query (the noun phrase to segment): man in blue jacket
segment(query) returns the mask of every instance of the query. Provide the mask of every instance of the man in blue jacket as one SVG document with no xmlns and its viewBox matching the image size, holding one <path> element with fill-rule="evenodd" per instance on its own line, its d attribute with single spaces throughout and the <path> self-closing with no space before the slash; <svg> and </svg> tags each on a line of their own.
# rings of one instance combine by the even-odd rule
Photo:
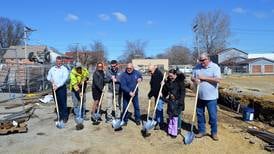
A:
<svg viewBox="0 0 274 154">
<path fill-rule="evenodd" d="M 139 103 L 138 96 L 138 88 L 135 93 L 133 92 L 138 82 L 139 84 L 142 80 L 142 76 L 140 72 L 134 69 L 133 65 L 132 63 L 128 63 L 126 70 L 126 71 L 121 74 L 120 79 L 120 83 L 123 94 L 123 112 L 124 112 L 128 104 L 131 97 L 133 97 L 133 98 L 132 102 L 134 107 L 134 111 L 135 121 L 136 125 L 140 125 L 140 121 L 141 119 Z M 124 120 L 126 126 L 129 117 L 127 112 Z"/>
</svg>

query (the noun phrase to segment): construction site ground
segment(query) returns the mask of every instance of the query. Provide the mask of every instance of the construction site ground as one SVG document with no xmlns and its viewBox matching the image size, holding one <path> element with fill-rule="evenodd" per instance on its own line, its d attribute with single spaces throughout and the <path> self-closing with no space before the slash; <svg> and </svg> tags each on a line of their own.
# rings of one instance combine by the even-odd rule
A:
<svg viewBox="0 0 274 154">
<path fill-rule="evenodd" d="M 218 108 L 218 125 L 218 131 L 219 141 L 214 141 L 208 136 L 200 139 L 196 139 L 189 145 L 183 144 L 183 136 L 189 131 L 195 99 L 194 94 L 187 90 L 187 94 L 185 99 L 186 105 L 183 115 L 183 126 L 182 133 L 174 139 L 168 136 L 165 131 L 159 130 L 150 130 L 151 136 L 144 138 L 140 132 L 142 126 L 136 126 L 133 121 L 129 121 L 127 126 L 124 126 L 122 131 L 114 131 L 110 124 L 105 123 L 103 114 L 103 121 L 98 125 L 93 125 L 90 120 L 84 122 L 84 129 L 79 131 L 75 130 L 75 124 L 73 114 L 70 114 L 69 120 L 64 129 L 57 129 L 53 120 L 57 117 L 54 111 L 54 103 L 44 104 L 41 103 L 28 122 L 28 133 L 21 133 L 5 135 L 0 136 L 0 153 L 74 153 L 134 153 L 193 153 L 197 154 L 202 153 L 218 154 L 225 153 L 259 154 L 270 153 L 262 148 L 266 143 L 259 139 L 251 135 L 246 132 L 247 128 L 255 125 L 256 126 L 272 132 L 274 132 L 273 127 L 257 121 L 248 122 L 244 122 L 241 115 Z M 257 78 L 252 86 L 250 82 L 244 77 L 243 81 L 239 81 L 239 78 L 229 81 L 226 77 L 223 82 L 229 82 L 229 84 L 235 84 L 241 87 L 254 88 L 269 92 L 269 90 L 273 92 L 273 78 L 265 79 L 259 80 L 264 83 L 260 84 Z M 146 115 L 148 103 L 147 95 L 149 88 L 149 82 L 146 78 L 140 86 L 140 98 L 141 114 Z M 87 109 L 90 109 L 92 101 L 91 92 L 87 92 Z M 68 96 L 68 106 L 72 107 L 71 96 Z M 105 110 L 106 100 L 106 96 L 103 101 L 103 105 L 102 109 Z M 210 126 L 207 124 L 207 132 L 210 133 Z M 130 112 L 134 111 L 131 105 Z M 86 113 L 90 118 L 90 112 Z M 3 110 L 1 105 L 1 113 Z"/>
</svg>

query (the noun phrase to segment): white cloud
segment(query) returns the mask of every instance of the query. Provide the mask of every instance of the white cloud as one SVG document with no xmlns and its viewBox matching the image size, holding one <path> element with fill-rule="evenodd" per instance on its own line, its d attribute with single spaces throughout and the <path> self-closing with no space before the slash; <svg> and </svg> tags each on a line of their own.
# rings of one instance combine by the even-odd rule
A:
<svg viewBox="0 0 274 154">
<path fill-rule="evenodd" d="M 255 17 L 260 19 L 267 18 L 269 16 L 264 12 L 254 12 L 253 14 Z"/>
<path fill-rule="evenodd" d="M 247 12 L 246 10 L 240 7 L 236 7 L 238 8 L 234 8 L 232 11 L 235 13 L 243 14 Z"/>
<path fill-rule="evenodd" d="M 66 15 L 68 16 L 65 17 L 65 21 L 71 22 L 79 20 L 79 17 L 76 15 L 70 13 Z"/>
<path fill-rule="evenodd" d="M 154 22 L 151 20 L 149 20 L 145 23 L 148 25 L 152 25 Z"/>
<path fill-rule="evenodd" d="M 105 14 L 100 14 L 99 13 L 98 18 L 103 21 L 107 21 L 110 20 L 110 16 Z"/>
<path fill-rule="evenodd" d="M 119 22 L 127 22 L 127 16 L 120 12 L 113 12 L 112 15 L 115 16 L 116 20 Z"/>
</svg>

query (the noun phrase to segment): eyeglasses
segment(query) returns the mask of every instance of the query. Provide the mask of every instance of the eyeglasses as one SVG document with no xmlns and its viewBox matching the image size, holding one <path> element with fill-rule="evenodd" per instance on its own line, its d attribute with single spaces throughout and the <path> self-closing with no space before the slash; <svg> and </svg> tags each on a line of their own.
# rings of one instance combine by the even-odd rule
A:
<svg viewBox="0 0 274 154">
<path fill-rule="evenodd" d="M 198 61 L 203 62 L 208 59 L 206 59 L 206 57 L 205 59 L 201 59 Z"/>
<path fill-rule="evenodd" d="M 134 68 L 127 68 L 127 70 L 132 70 Z"/>
</svg>

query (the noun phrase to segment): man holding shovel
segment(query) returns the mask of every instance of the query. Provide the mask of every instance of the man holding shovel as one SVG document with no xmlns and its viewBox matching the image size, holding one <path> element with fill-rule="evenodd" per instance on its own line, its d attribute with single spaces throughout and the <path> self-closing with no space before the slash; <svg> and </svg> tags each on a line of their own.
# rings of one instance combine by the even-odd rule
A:
<svg viewBox="0 0 274 154">
<path fill-rule="evenodd" d="M 128 63 L 127 66 L 126 71 L 121 74 L 120 79 L 121 88 L 123 93 L 123 111 L 124 113 L 131 97 L 133 97 L 132 103 L 133 101 L 134 111 L 135 121 L 136 125 L 140 125 L 141 118 L 140 111 L 138 96 L 138 89 L 134 94 L 134 90 L 136 86 L 136 85 L 142 81 L 142 76 L 140 72 L 134 69 L 133 65 L 132 63 Z M 129 117 L 127 112 L 124 121 L 126 126 Z"/>
<path fill-rule="evenodd" d="M 58 102 L 59 115 L 57 116 L 61 119 L 56 119 L 62 121 L 65 123 L 68 121 L 67 101 L 67 95 L 66 82 L 68 78 L 69 73 L 66 67 L 62 65 L 62 59 L 59 55 L 57 58 L 56 56 L 56 65 L 52 67 L 49 71 L 47 76 L 47 80 L 51 82 L 53 87 L 53 91 L 55 91 L 56 95 L 56 100 L 54 100 Z"/>
<path fill-rule="evenodd" d="M 199 84 L 198 98 L 197 109 L 196 108 L 198 123 L 198 128 L 199 134 L 196 135 L 196 138 L 200 138 L 206 135 L 206 121 L 204 111 L 205 113 L 205 107 L 207 107 L 209 115 L 209 123 L 211 126 L 211 135 L 212 139 L 216 141 L 218 140 L 217 131 L 217 109 L 218 89 L 218 85 L 220 81 L 221 77 L 221 74 L 220 67 L 216 64 L 210 61 L 209 57 L 207 53 L 202 53 L 199 57 L 200 64 L 196 65 L 196 66 L 193 71 L 193 75 L 191 79 L 191 80 L 197 84 Z"/>
<path fill-rule="evenodd" d="M 159 93 L 159 95 L 161 95 L 160 91 L 161 83 L 163 79 L 163 73 L 157 68 L 153 65 L 150 65 L 148 68 L 148 72 L 149 72 L 151 76 L 150 85 L 150 90 L 148 94 L 148 97 L 150 100 L 153 96 L 155 101 L 155 103 Z M 156 111 L 156 116 L 154 120 L 157 121 L 157 125 L 155 127 L 156 130 L 165 128 L 164 127 L 163 124 L 164 123 L 163 112 L 164 103 L 161 98 L 159 100 Z"/>
<path fill-rule="evenodd" d="M 70 89 L 72 93 L 72 99 L 74 110 L 73 108 L 74 113 L 76 116 L 76 118 L 83 118 L 86 120 L 88 120 L 86 116 L 85 115 L 85 107 L 86 109 L 85 100 L 86 102 L 85 96 L 85 92 L 87 84 L 87 82 L 89 79 L 89 72 L 87 69 L 82 66 L 80 62 L 77 62 L 75 66 L 75 68 L 73 68 L 70 74 Z M 81 107 L 80 106 L 81 97 L 83 97 L 82 107 Z M 83 93 L 82 95 L 82 86 L 84 86 Z M 81 108 L 81 113 L 79 112 L 80 108 Z"/>
<path fill-rule="evenodd" d="M 118 77 L 121 73 L 120 71 L 119 73 L 118 63 L 116 60 L 112 60 L 110 66 L 110 67 L 106 72 L 106 77 L 108 84 L 108 90 L 107 94 L 108 102 L 106 112 L 107 112 L 106 119 L 106 123 L 108 123 L 112 121 L 112 120 L 120 117 L 121 103 L 121 96 L 120 83 L 118 79 Z M 115 110 L 115 115 L 112 119 L 112 116 L 113 106 L 116 111 Z"/>
</svg>

